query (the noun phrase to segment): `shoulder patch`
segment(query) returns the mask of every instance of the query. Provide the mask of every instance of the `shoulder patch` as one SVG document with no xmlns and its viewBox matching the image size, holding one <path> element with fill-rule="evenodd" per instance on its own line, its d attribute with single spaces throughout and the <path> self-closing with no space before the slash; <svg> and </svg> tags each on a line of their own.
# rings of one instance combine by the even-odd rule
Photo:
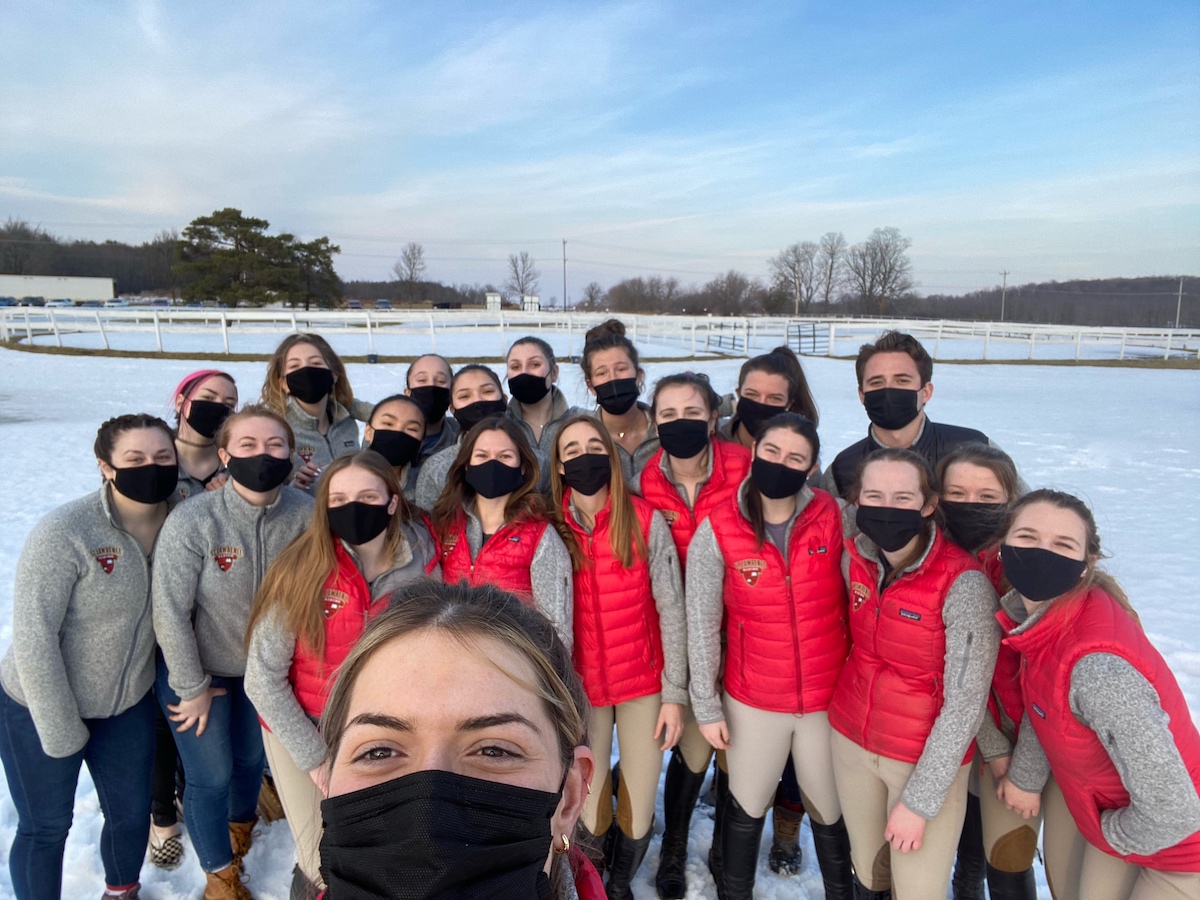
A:
<svg viewBox="0 0 1200 900">
<path fill-rule="evenodd" d="M 331 617 L 349 602 L 349 596 L 344 592 L 332 589 L 327 589 L 324 593 L 323 604 L 324 615 L 327 619 Z"/>
<path fill-rule="evenodd" d="M 458 535 L 448 535 L 442 542 L 442 555 L 443 559 L 447 558 L 454 550 L 458 541 Z"/>
<path fill-rule="evenodd" d="M 241 548 L 230 546 L 222 546 L 216 548 L 213 552 L 213 557 L 220 570 L 228 573 L 235 561 L 243 555 Z"/>
<path fill-rule="evenodd" d="M 305 464 L 309 463 L 313 457 L 315 452 L 314 448 L 310 446 L 298 446 L 294 452 L 300 457 Z"/>
<path fill-rule="evenodd" d="M 747 585 L 753 587 L 759 579 L 766 566 L 766 562 L 761 559 L 747 559 L 733 563 L 733 567 L 741 574 Z"/>
<path fill-rule="evenodd" d="M 658 510 L 668 525 L 673 527 L 680 517 L 676 510 Z"/>
<path fill-rule="evenodd" d="M 93 550 L 92 554 L 105 574 L 112 574 L 114 570 L 116 561 L 122 554 L 122 548 L 118 546 L 105 546 Z"/>
<path fill-rule="evenodd" d="M 852 610 L 857 611 L 861 608 L 871 593 L 870 587 L 860 582 L 852 582 L 850 587 L 853 598 Z"/>
</svg>

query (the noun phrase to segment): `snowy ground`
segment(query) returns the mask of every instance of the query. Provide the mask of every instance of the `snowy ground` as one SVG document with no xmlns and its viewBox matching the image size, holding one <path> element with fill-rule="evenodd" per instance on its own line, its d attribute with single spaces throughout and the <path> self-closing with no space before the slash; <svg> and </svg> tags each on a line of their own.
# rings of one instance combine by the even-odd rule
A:
<svg viewBox="0 0 1200 900">
<path fill-rule="evenodd" d="M 1177 675 L 1195 717 L 1200 708 L 1200 608 L 1193 599 L 1194 549 L 1200 542 L 1200 400 L 1195 372 L 997 365 L 937 368 L 932 418 L 981 428 L 1012 455 L 1031 486 L 1049 485 L 1081 494 L 1095 509 L 1112 571 L 1129 590 L 1147 631 Z M 11 642 L 12 577 L 17 557 L 29 530 L 50 509 L 94 489 L 98 482 L 91 446 L 98 423 L 117 413 L 143 411 L 165 414 L 172 387 L 197 364 L 180 361 L 45 356 L 0 350 L 0 441 L 8 448 L 0 490 L 0 652 Z M 806 357 L 804 364 L 820 406 L 825 460 L 864 433 L 867 422 L 855 395 L 852 362 Z M 77 793 L 76 823 L 68 843 L 64 897 L 99 896 L 104 886 L 97 848 L 101 823 L 96 796 L 85 769 Z M 268 828 L 246 861 L 255 895 L 260 900 L 286 899 L 291 867 L 291 840 L 285 823 Z M 820 898 L 822 893 L 807 825 L 803 833 L 805 868 L 801 876 L 785 880 L 767 871 L 764 854 L 757 887 L 759 898 Z M 146 900 L 196 898 L 204 881 L 189 846 L 182 869 L 166 875 L 147 865 L 143 871 Z M 353 365 L 348 370 L 357 396 L 371 400 L 402 389 L 404 367 Z M 691 841 L 690 897 L 716 897 L 703 860 L 711 838 L 710 820 L 698 812 Z M 7 853 L 17 819 L 5 784 L 0 784 L 0 897 L 12 897 L 7 874 Z M 720 391 L 732 390 L 741 360 L 715 360 L 689 364 L 708 373 Z M 244 400 L 257 396 L 265 367 L 260 363 L 231 363 L 227 368 L 239 380 Z M 653 845 L 634 886 L 639 899 L 654 898 L 652 879 L 659 855 Z M 584 404 L 586 395 L 578 368 L 564 364 L 561 385 L 573 402 Z M 680 366 L 664 362 L 647 366 L 649 383 Z M 473 352 L 496 353 L 491 337 Z"/>
</svg>

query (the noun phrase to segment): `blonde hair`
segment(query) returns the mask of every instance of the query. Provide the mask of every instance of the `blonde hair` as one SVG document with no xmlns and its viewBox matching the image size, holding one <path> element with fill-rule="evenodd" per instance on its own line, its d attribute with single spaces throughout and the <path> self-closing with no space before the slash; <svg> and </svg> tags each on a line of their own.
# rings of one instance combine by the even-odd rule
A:
<svg viewBox="0 0 1200 900">
<path fill-rule="evenodd" d="M 350 408 L 354 400 L 353 392 L 343 363 L 338 355 L 324 338 L 314 333 L 299 333 L 290 335 L 281 342 L 269 360 L 260 401 L 281 414 L 285 414 L 288 394 L 283 391 L 280 383 L 285 375 L 284 369 L 288 352 L 298 344 L 310 344 L 318 350 L 335 378 L 333 398 L 346 409 Z"/>
<path fill-rule="evenodd" d="M 270 420 L 280 427 L 287 438 L 289 449 L 294 452 L 295 448 L 295 438 L 294 431 L 283 415 L 267 405 L 250 403 L 245 405 L 239 410 L 226 417 L 218 430 L 215 440 L 216 445 L 220 448 L 227 449 L 233 433 L 237 426 L 244 421 L 256 418 L 261 418 Z"/>
<path fill-rule="evenodd" d="M 858 465 L 855 484 L 848 499 L 858 505 L 864 473 L 873 463 L 888 461 L 906 463 L 916 470 L 924 506 L 936 501 L 939 495 L 939 489 L 936 477 L 927 459 L 915 451 L 898 448 L 882 448 L 871 453 Z M 922 557 L 928 549 L 932 540 L 928 527 L 921 531 L 912 550 L 894 563 L 889 565 L 883 580 L 884 588 L 903 575 L 905 570 Z"/>
</svg>

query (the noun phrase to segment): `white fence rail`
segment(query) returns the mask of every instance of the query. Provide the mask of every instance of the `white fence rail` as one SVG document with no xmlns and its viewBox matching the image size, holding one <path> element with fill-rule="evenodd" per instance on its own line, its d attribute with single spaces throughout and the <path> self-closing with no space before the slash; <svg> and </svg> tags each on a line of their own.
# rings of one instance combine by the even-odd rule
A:
<svg viewBox="0 0 1200 900">
<path fill-rule="evenodd" d="M 437 351 L 452 358 L 503 356 L 511 342 L 524 334 L 537 334 L 548 340 L 559 355 L 569 359 L 581 353 L 585 331 L 609 317 L 609 313 L 444 311 L 310 311 L 278 309 L 250 310 L 132 308 L 128 309 L 53 309 L 20 307 L 0 309 L 0 340 L 43 346 L 192 353 L 268 353 L 287 334 L 309 331 L 321 333 L 343 354 L 405 356 Z M 936 359 L 1031 360 L 1160 358 L 1200 358 L 1200 330 L 1113 328 L 931 320 L 620 315 L 629 337 L 647 357 L 693 358 L 746 357 L 785 343 L 805 355 L 853 356 L 859 346 L 890 327 L 913 333 Z"/>
</svg>

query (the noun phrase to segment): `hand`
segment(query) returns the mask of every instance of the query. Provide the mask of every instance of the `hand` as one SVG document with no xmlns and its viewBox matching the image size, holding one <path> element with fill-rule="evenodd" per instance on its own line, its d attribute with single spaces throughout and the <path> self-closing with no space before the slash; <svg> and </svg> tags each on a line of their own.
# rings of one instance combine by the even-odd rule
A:
<svg viewBox="0 0 1200 900">
<path fill-rule="evenodd" d="M 320 474 L 320 469 L 314 466 L 310 462 L 306 462 L 293 474 L 293 486 L 303 490 L 308 490 L 316 481 Z"/>
<path fill-rule="evenodd" d="M 213 476 L 205 486 L 205 491 L 213 491 L 218 490 L 223 487 L 230 477 L 228 473 L 224 472 Z"/>
<path fill-rule="evenodd" d="M 994 778 L 998 783 L 1004 779 L 1007 773 L 1011 763 L 1011 755 L 1008 756 L 998 757 L 988 762 L 987 764 Z"/>
<path fill-rule="evenodd" d="M 673 748 L 678 742 L 682 735 L 684 718 L 684 708 L 682 704 L 676 703 L 662 703 L 653 737 L 657 739 L 661 733 L 664 741 L 659 750 L 665 751 Z"/>
<path fill-rule="evenodd" d="M 889 816 L 885 830 L 885 838 L 895 850 L 905 853 L 919 850 L 922 845 L 924 832 L 927 820 L 911 810 L 901 801 L 896 804 Z"/>
<path fill-rule="evenodd" d="M 319 766 L 307 772 L 323 797 L 328 797 L 329 768 L 324 761 Z"/>
<path fill-rule="evenodd" d="M 181 733 L 190 730 L 193 725 L 197 725 L 196 736 L 201 737 L 206 729 L 212 698 L 226 695 L 226 689 L 209 687 L 198 696 L 189 700 L 181 700 L 176 705 L 168 704 L 168 708 L 172 713 L 169 717 L 172 721 L 181 723 L 176 730 Z"/>
<path fill-rule="evenodd" d="M 730 746 L 729 733 L 726 721 L 722 721 L 706 725 L 699 725 L 699 729 L 702 735 L 711 746 L 717 750 L 727 750 Z"/>
<path fill-rule="evenodd" d="M 1024 819 L 1029 819 L 1037 816 L 1040 811 L 1040 792 L 1028 792 L 1016 786 L 1005 776 L 1001 781 L 997 790 L 997 796 L 1010 811 L 1021 814 Z"/>
</svg>

